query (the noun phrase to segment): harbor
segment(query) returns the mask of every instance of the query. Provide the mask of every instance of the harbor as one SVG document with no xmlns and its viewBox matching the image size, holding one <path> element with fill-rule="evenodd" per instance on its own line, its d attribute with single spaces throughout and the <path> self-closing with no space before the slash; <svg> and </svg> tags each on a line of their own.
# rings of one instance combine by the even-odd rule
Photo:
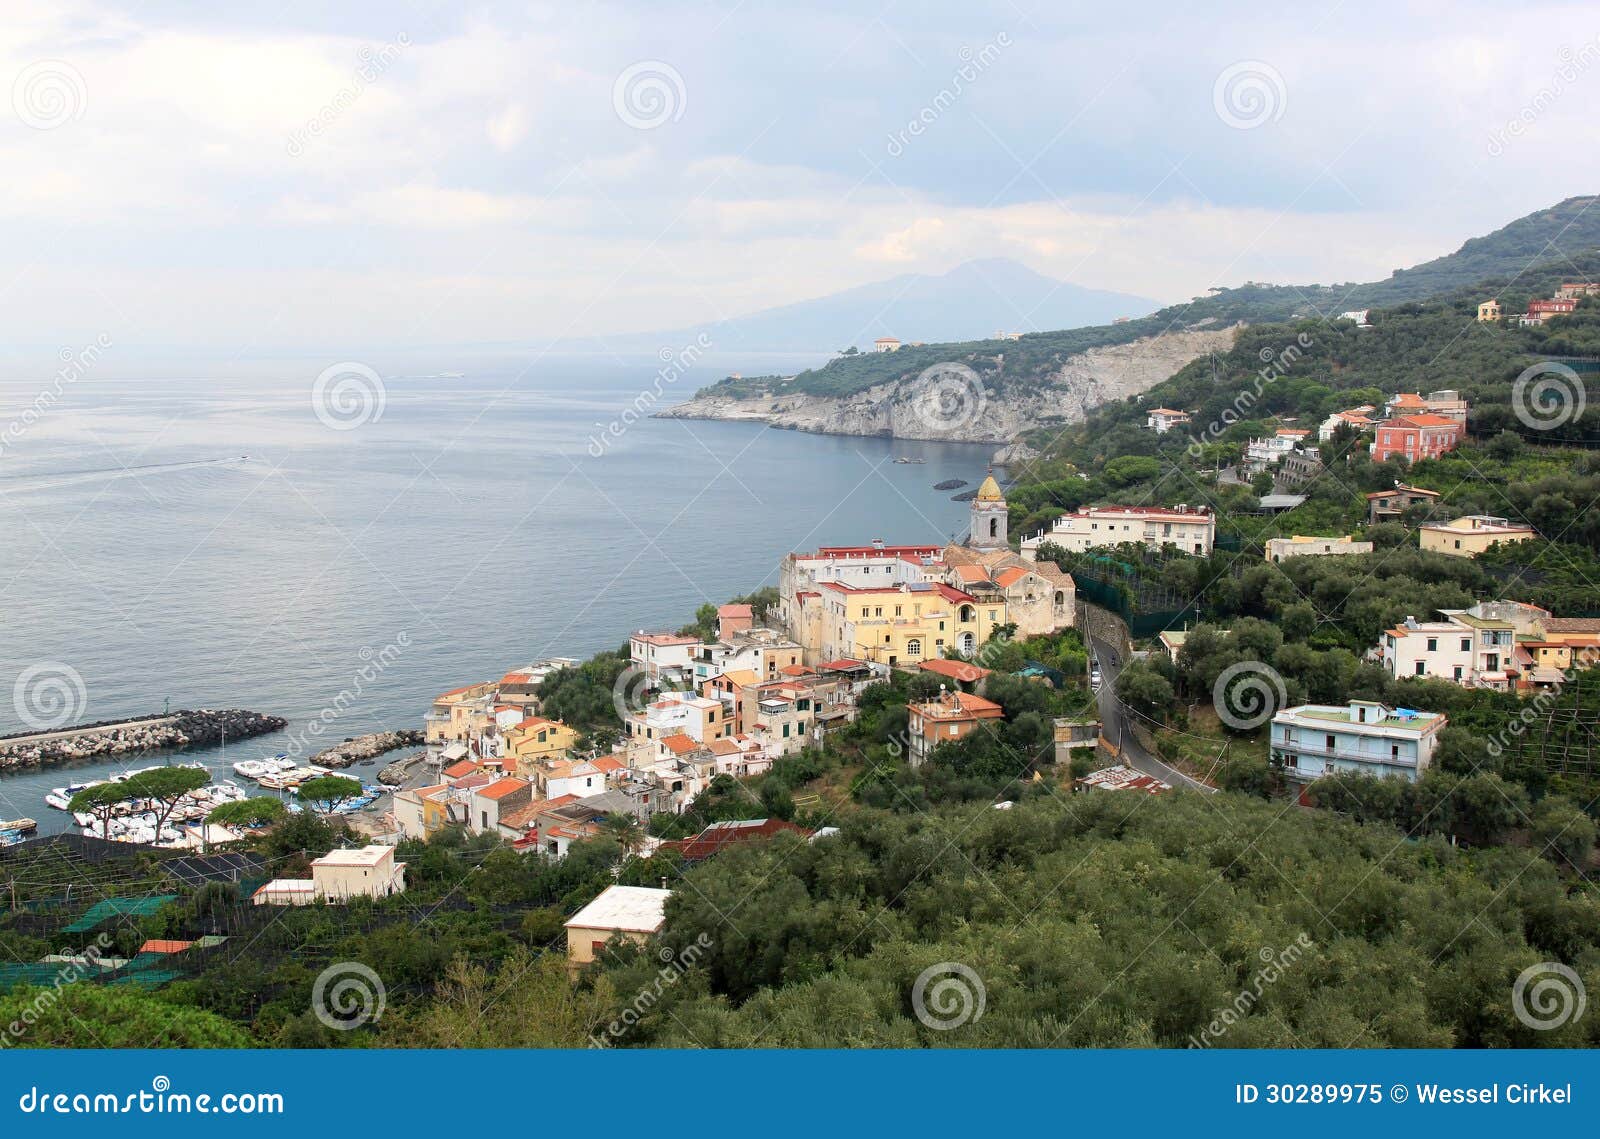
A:
<svg viewBox="0 0 1600 1139">
<path fill-rule="evenodd" d="M 199 763 L 158 765 L 108 773 L 103 777 L 84 777 L 50 788 L 42 800 L 63 823 L 49 827 L 51 832 L 75 831 L 86 836 L 172 849 L 202 848 L 247 837 L 245 829 L 206 821 L 217 807 L 265 794 L 282 799 L 291 815 L 305 809 L 296 799 L 298 788 L 310 780 L 337 772 L 317 764 L 297 765 L 286 754 L 232 763 L 232 776 L 214 778 L 170 803 L 136 795 L 137 777 L 164 767 L 186 768 L 213 776 L 214 769 Z M 359 781 L 361 791 L 336 806 L 332 813 L 349 816 L 370 810 L 396 788 Z M 130 797 L 108 803 L 97 811 L 73 805 L 80 794 L 97 787 L 124 785 L 130 785 Z M 29 817 L 0 823 L 0 845 L 11 845 L 40 830 L 37 821 Z"/>
</svg>

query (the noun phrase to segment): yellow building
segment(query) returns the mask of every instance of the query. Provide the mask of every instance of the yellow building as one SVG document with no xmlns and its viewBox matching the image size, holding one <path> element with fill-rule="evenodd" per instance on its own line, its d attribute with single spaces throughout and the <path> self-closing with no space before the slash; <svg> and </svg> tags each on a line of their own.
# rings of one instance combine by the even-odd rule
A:
<svg viewBox="0 0 1600 1139">
<path fill-rule="evenodd" d="M 1421 549 L 1458 557 L 1473 557 L 1500 543 L 1515 543 L 1535 538 L 1537 534 L 1532 527 L 1510 522 L 1505 518 L 1483 515 L 1472 515 L 1458 518 L 1446 523 L 1425 524 L 1419 527 L 1419 541 Z"/>
<path fill-rule="evenodd" d="M 486 682 L 455 688 L 436 697 L 429 712 L 425 716 L 425 743 L 431 747 L 437 747 L 450 742 L 465 742 L 484 732 L 493 720 L 493 700 L 494 686 Z"/>
<path fill-rule="evenodd" d="M 1491 299 L 1479 304 L 1477 311 L 1477 321 L 1482 322 L 1493 322 L 1501 319 L 1502 311 L 1497 299 Z"/>
<path fill-rule="evenodd" d="M 528 776 L 542 761 L 560 759 L 577 743 L 578 731 L 558 720 L 552 720 L 541 717 L 528 717 L 506 730 L 507 756 L 515 758 L 518 774 Z"/>
<path fill-rule="evenodd" d="M 662 929 L 665 919 L 665 905 L 672 892 L 665 889 L 614 885 L 609 887 L 565 923 L 567 933 L 569 970 L 574 973 L 597 958 L 613 936 L 642 945 Z"/>
<path fill-rule="evenodd" d="M 800 599 L 802 613 L 811 610 L 797 625 L 803 636 L 816 637 L 817 644 L 803 642 L 808 660 L 826 661 L 848 659 L 894 666 L 908 666 L 945 655 L 951 649 L 970 655 L 991 637 L 995 626 L 1007 624 L 1007 604 L 1001 596 L 982 601 L 967 592 L 944 583 L 903 584 L 891 587 L 856 587 L 828 581 Z"/>
</svg>

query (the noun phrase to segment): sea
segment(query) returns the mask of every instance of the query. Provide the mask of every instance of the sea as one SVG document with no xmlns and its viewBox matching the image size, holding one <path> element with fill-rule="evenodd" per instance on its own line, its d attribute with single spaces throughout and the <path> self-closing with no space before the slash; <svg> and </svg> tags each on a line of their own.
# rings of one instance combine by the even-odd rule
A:
<svg viewBox="0 0 1600 1139">
<path fill-rule="evenodd" d="M 753 424 L 649 418 L 745 360 L 541 356 L 440 353 L 366 362 L 295 359 L 118 374 L 111 359 L 80 360 L 58 373 L 0 379 L 0 734 L 186 708 L 242 707 L 287 718 L 286 732 L 183 753 L 223 774 L 232 762 L 292 750 L 304 761 L 317 748 L 372 731 L 419 726 L 434 694 L 552 656 L 582 657 L 623 645 L 632 630 L 680 628 L 699 607 L 774 584 L 783 554 L 824 544 L 942 541 L 965 534 L 967 507 L 934 483 L 982 480 L 992 446 L 816 435 Z M 128 757 L 0 776 L 0 817 L 34 817 L 46 834 L 73 824 L 42 801 L 49 788 L 161 759 Z M 791 371 L 817 360 L 798 357 L 754 361 L 766 372 Z"/>
</svg>

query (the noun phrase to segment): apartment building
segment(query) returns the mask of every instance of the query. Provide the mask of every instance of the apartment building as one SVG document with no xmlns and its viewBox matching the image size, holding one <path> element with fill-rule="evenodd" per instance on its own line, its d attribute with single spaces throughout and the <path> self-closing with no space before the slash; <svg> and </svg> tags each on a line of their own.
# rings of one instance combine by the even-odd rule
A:
<svg viewBox="0 0 1600 1139">
<path fill-rule="evenodd" d="M 1414 782 L 1427 770 L 1437 745 L 1439 731 L 1449 722 L 1443 714 L 1391 708 L 1376 702 L 1353 700 L 1346 705 L 1302 705 L 1284 709 L 1273 716 L 1270 738 L 1270 763 L 1292 783 L 1303 786 L 1326 775 L 1353 774 L 1400 778 Z"/>
<path fill-rule="evenodd" d="M 1209 507 L 1181 504 L 1174 508 L 1118 505 L 1093 506 L 1060 516 L 1050 528 L 1020 542 L 1020 555 L 1031 561 L 1036 560 L 1040 545 L 1053 544 L 1073 552 L 1125 543 L 1141 543 L 1154 551 L 1169 546 L 1183 553 L 1206 557 L 1212 551 L 1215 537 L 1215 519 Z"/>
</svg>

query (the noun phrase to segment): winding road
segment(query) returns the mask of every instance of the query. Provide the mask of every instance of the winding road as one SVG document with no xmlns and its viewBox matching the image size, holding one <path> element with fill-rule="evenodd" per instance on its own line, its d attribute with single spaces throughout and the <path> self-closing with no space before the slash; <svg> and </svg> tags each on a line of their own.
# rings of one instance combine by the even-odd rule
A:
<svg viewBox="0 0 1600 1139">
<path fill-rule="evenodd" d="M 1115 682 L 1125 664 L 1119 647 L 1098 637 L 1090 637 L 1091 650 L 1099 664 L 1102 680 L 1097 699 L 1104 735 L 1121 750 L 1123 762 L 1141 772 L 1162 780 L 1175 787 L 1181 787 L 1209 794 L 1216 792 L 1216 788 L 1206 785 L 1177 770 L 1151 754 L 1142 746 L 1130 727 L 1130 717 L 1114 693 Z"/>
</svg>

